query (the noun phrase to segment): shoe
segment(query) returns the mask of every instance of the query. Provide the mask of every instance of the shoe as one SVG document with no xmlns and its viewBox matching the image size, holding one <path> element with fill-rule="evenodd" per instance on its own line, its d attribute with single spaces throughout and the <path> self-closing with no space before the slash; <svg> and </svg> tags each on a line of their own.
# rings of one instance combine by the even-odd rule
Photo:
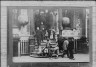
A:
<svg viewBox="0 0 96 67">
<path fill-rule="evenodd" d="M 72 58 L 72 60 L 75 60 L 75 58 Z"/>
<path fill-rule="evenodd" d="M 58 56 L 56 56 L 55 59 L 58 59 Z"/>
<path fill-rule="evenodd" d="M 70 58 L 68 55 L 67 58 Z"/>
<path fill-rule="evenodd" d="M 52 57 L 49 57 L 49 59 L 52 59 Z"/>
<path fill-rule="evenodd" d="M 70 58 L 71 60 L 75 60 L 75 58 Z"/>
</svg>

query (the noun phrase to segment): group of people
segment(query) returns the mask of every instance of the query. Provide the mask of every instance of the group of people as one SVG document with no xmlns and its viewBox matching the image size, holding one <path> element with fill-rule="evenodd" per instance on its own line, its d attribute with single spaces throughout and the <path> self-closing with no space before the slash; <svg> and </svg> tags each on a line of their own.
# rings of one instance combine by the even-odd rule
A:
<svg viewBox="0 0 96 67">
<path fill-rule="evenodd" d="M 49 38 L 47 40 L 45 49 L 47 49 L 48 50 L 47 55 L 49 58 L 53 58 L 52 57 L 54 53 L 56 57 L 58 57 L 59 49 L 57 42 L 53 48 Z"/>
<path fill-rule="evenodd" d="M 61 54 L 62 52 L 62 57 L 64 57 L 67 53 L 67 57 L 70 59 L 74 60 L 74 51 L 73 53 L 74 47 L 74 39 L 72 38 L 67 39 L 69 38 L 65 38 L 61 37 L 61 39 L 60 37 L 56 43 L 55 47 L 53 48 L 52 49 L 52 44 L 50 44 L 50 39 L 47 39 L 46 47 L 48 50 L 48 57 L 51 58 L 52 58 L 53 51 L 56 55 L 56 57 L 58 57 L 60 52 Z"/>
<path fill-rule="evenodd" d="M 73 59 L 74 61 L 74 54 L 73 56 L 74 52 L 73 54 L 74 44 L 74 39 L 72 38 L 68 38 L 58 37 L 57 44 L 58 42 L 59 51 L 63 52 L 63 57 L 66 53 L 68 55 L 66 56 L 70 59 Z M 39 27 L 37 27 L 37 29 L 35 33 L 35 35 L 38 47 L 38 49 L 40 44 L 41 46 L 41 40 L 42 42 L 45 38 L 49 40 L 47 40 L 48 43 L 50 38 L 51 32 L 51 30 L 50 29 L 46 30 L 45 31 L 45 25 L 44 27 L 43 22 L 41 22 L 41 26 Z M 53 32 L 54 34 L 53 35 L 53 39 L 55 39 L 55 32 Z M 46 32 L 47 30 L 47 35 L 46 37 Z M 49 55 L 51 56 L 51 53 L 49 51 L 50 54 Z M 47 46 L 48 48 L 48 45 Z M 50 45 L 49 44 L 49 46 L 50 46 Z"/>
<path fill-rule="evenodd" d="M 74 39 L 72 38 L 67 38 L 59 37 L 58 42 L 59 51 L 62 51 L 63 53 L 63 57 L 66 53 L 68 55 L 66 56 L 70 59 L 74 60 L 74 50 L 73 52 L 74 48 Z"/>
<path fill-rule="evenodd" d="M 37 27 L 36 31 L 35 32 L 35 37 L 37 40 L 37 44 L 38 46 L 41 45 L 41 41 L 44 42 L 42 41 L 49 38 L 50 40 L 51 32 L 53 32 L 53 39 L 55 39 L 55 33 L 54 29 L 45 29 L 45 27 L 42 21 L 41 24 L 41 25 Z"/>
</svg>

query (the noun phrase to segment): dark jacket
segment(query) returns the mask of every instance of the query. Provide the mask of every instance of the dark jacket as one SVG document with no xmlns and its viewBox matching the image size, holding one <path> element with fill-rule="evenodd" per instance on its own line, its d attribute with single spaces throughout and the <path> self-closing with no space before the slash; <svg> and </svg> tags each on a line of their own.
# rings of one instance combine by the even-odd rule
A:
<svg viewBox="0 0 96 67">
<path fill-rule="evenodd" d="M 45 30 L 45 26 L 42 24 L 41 23 L 40 30 L 43 30 L 44 27 Z"/>
<path fill-rule="evenodd" d="M 42 35 L 42 31 L 40 30 L 36 30 L 36 35 L 35 35 L 37 39 L 41 39 Z"/>
<path fill-rule="evenodd" d="M 64 39 L 61 37 L 59 37 L 57 43 L 58 41 L 59 50 L 63 50 L 63 45 Z"/>
<path fill-rule="evenodd" d="M 74 48 L 74 41 L 70 40 L 72 41 L 69 41 L 68 49 L 71 50 L 75 49 Z"/>
</svg>

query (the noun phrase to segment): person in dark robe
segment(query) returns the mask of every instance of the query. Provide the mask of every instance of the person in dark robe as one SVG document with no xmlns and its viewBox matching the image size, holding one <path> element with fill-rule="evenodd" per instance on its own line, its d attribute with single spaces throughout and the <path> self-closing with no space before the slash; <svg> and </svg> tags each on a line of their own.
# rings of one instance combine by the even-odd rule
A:
<svg viewBox="0 0 96 67">
<path fill-rule="evenodd" d="M 58 36 L 58 41 L 57 39 L 59 50 L 60 51 L 64 50 L 63 49 L 62 45 L 63 47 L 63 37 L 62 36 Z"/>
<path fill-rule="evenodd" d="M 46 32 L 44 28 L 40 31 L 42 31 L 42 39 L 41 37 L 42 43 L 45 38 L 45 36 Z"/>
<path fill-rule="evenodd" d="M 49 29 L 47 30 L 48 34 L 48 38 L 50 39 L 51 31 L 51 29 Z"/>
<path fill-rule="evenodd" d="M 41 22 L 40 29 L 41 30 L 43 30 L 44 27 L 45 30 L 45 24 L 44 26 L 43 22 Z"/>
<path fill-rule="evenodd" d="M 55 41 L 55 29 L 54 28 L 52 30 L 53 34 L 53 38 Z"/>
<path fill-rule="evenodd" d="M 46 46 L 48 49 L 48 56 L 51 60 L 52 56 L 52 52 L 50 43 L 50 39 L 48 37 L 47 41 Z"/>
<path fill-rule="evenodd" d="M 69 59 L 75 60 L 74 59 L 74 54 L 73 56 L 74 52 L 73 54 L 74 46 L 74 39 L 73 38 L 69 40 L 68 50 L 69 52 Z"/>
<path fill-rule="evenodd" d="M 39 48 L 39 45 L 41 45 L 41 43 L 42 31 L 38 28 L 40 27 L 37 27 L 36 34 L 37 44 Z"/>
<path fill-rule="evenodd" d="M 43 42 L 45 35 L 45 27 L 43 23 L 44 22 L 41 22 L 40 29 L 42 31 L 42 35 L 41 40 Z"/>
</svg>

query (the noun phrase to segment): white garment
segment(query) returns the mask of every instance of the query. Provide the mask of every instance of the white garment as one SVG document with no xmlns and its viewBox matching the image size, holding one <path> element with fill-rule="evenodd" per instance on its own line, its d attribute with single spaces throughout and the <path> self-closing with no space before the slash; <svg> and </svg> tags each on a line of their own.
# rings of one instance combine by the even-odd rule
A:
<svg viewBox="0 0 96 67">
<path fill-rule="evenodd" d="M 69 42 L 70 41 L 66 40 L 63 42 L 63 49 L 66 50 L 67 50 L 67 49 Z"/>
</svg>

